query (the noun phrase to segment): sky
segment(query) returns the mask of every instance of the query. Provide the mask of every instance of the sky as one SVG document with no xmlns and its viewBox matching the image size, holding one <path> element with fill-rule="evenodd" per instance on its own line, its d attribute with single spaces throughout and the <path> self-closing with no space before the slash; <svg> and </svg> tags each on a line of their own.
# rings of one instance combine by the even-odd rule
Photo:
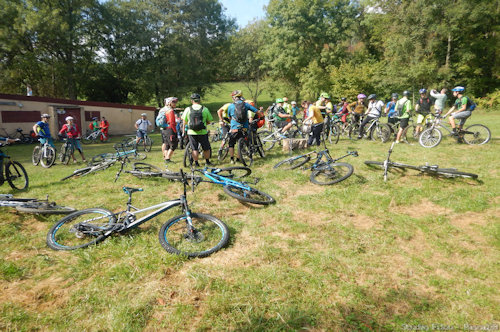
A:
<svg viewBox="0 0 500 332">
<path fill-rule="evenodd" d="M 269 2 L 269 0 L 220 0 L 220 1 L 226 9 L 225 14 L 230 17 L 235 18 L 238 25 L 241 28 L 245 27 L 248 23 L 252 21 L 256 18 L 263 18 L 265 14 L 264 12 L 264 8 Z"/>
</svg>

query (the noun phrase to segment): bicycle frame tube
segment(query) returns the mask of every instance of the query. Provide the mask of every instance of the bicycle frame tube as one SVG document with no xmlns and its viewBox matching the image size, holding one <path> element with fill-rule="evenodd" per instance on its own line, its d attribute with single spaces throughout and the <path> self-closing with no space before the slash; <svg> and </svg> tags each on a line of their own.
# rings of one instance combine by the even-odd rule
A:
<svg viewBox="0 0 500 332">
<path fill-rule="evenodd" d="M 250 187 L 242 183 L 233 180 L 211 172 L 207 171 L 201 171 L 204 176 L 208 178 L 211 182 L 218 184 L 222 184 L 223 186 L 228 185 L 229 185 L 246 190 L 250 190 Z"/>
<path fill-rule="evenodd" d="M 137 211 L 122 211 L 114 214 L 119 215 L 125 212 L 134 215 L 147 211 L 156 209 L 155 211 L 144 216 L 127 225 L 125 229 L 128 229 L 136 227 L 149 220 L 178 205 L 183 205 L 183 201 L 182 196 L 181 198 L 164 202 L 145 208 L 141 209 L 137 209 L 132 206 Z"/>
</svg>

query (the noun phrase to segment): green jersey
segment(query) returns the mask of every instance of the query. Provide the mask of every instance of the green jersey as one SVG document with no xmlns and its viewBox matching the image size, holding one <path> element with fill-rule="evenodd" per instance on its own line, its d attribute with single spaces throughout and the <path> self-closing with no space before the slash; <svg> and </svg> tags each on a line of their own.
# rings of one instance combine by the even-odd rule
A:
<svg viewBox="0 0 500 332">
<path fill-rule="evenodd" d="M 185 122 L 185 123 L 189 125 L 190 117 L 190 113 L 192 108 L 195 110 L 199 110 L 203 108 L 202 112 L 203 122 L 205 125 L 205 129 L 200 130 L 196 131 L 191 129 L 188 130 L 187 134 L 190 135 L 206 135 L 208 132 L 206 128 L 208 122 L 212 122 L 213 118 L 209 110 L 205 107 L 199 104 L 194 104 L 191 106 L 186 108 L 183 113 L 182 118 Z"/>
</svg>

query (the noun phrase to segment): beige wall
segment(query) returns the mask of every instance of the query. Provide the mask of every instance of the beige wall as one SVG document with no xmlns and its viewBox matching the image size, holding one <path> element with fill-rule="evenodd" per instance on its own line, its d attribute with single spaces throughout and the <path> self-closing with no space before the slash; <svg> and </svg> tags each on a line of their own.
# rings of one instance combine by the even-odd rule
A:
<svg viewBox="0 0 500 332">
<path fill-rule="evenodd" d="M 82 122 L 83 132 L 88 128 L 90 121 L 85 121 L 85 111 L 99 111 L 101 116 L 105 116 L 110 124 L 109 131 L 109 135 L 118 135 L 131 134 L 135 133 L 135 129 L 134 125 L 142 113 L 146 113 L 154 127 L 154 109 L 150 108 L 145 110 L 140 107 L 130 105 L 118 105 L 115 107 L 102 106 L 86 105 L 78 103 L 59 103 L 39 101 L 22 100 L 14 98 L 0 98 L 0 111 L 16 112 L 19 111 L 37 111 L 41 114 L 48 113 L 51 117 L 49 124 L 52 136 L 57 135 L 58 128 L 57 119 L 57 110 L 61 111 L 66 107 L 75 109 L 80 107 L 80 114 Z M 29 134 L 35 122 L 31 121 L 25 122 L 3 123 L 0 117 L 0 128 L 4 128 L 9 135 L 15 133 L 17 128 L 23 129 L 24 133 Z M 0 129 L 0 136 L 5 136 L 5 131 Z M 15 105 L 7 105 L 4 103 L 15 103 Z M 21 98 L 26 100 L 26 97 Z"/>
</svg>

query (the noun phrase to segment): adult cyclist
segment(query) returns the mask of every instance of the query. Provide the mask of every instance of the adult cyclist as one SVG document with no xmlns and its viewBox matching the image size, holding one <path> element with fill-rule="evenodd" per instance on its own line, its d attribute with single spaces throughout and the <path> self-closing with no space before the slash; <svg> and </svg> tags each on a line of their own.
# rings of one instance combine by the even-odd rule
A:
<svg viewBox="0 0 500 332">
<path fill-rule="evenodd" d="M 379 100 L 376 100 L 376 94 L 372 94 L 368 96 L 368 98 L 369 102 L 367 110 L 365 113 L 365 116 L 361 124 L 359 129 L 359 133 L 357 138 L 360 139 L 363 137 L 363 133 L 365 125 L 370 121 L 378 119 L 381 116 L 384 105 L 383 101 Z"/>
<path fill-rule="evenodd" d="M 245 101 L 242 94 L 241 90 L 235 90 L 232 94 L 233 102 L 228 107 L 227 113 L 230 120 L 230 134 L 228 144 L 229 150 L 229 154 L 231 159 L 231 163 L 234 164 L 234 147 L 239 138 L 244 137 L 244 131 L 249 129 L 249 120 L 248 113 L 250 112 L 255 113 L 259 110 L 253 106 Z"/>
<path fill-rule="evenodd" d="M 403 130 L 408 126 L 412 108 L 411 102 L 408 98 L 410 94 L 410 92 L 406 90 L 403 93 L 403 98 L 399 99 L 396 104 L 396 112 L 398 113 L 400 121 L 400 127 L 397 134 L 396 139 L 396 143 L 400 143 L 400 140 Z"/>
<path fill-rule="evenodd" d="M 41 119 L 41 121 L 38 121 L 33 127 L 33 131 L 39 136 L 39 140 L 41 144 L 43 144 L 47 143 L 52 147 L 55 149 L 55 146 L 52 139 L 50 131 L 48 122 L 50 118 L 50 114 L 42 114 Z"/>
<path fill-rule="evenodd" d="M 65 135 L 69 141 L 80 154 L 83 162 L 86 162 L 81 145 L 79 140 L 81 136 L 81 132 L 74 122 L 73 123 L 74 118 L 70 116 L 65 118 L 67 123 L 63 125 L 58 134 L 62 136 Z M 77 161 L 73 152 L 71 156 L 75 164 Z"/>
<path fill-rule="evenodd" d="M 358 100 L 357 101 L 350 104 L 349 103 L 349 107 L 353 110 L 353 123 L 355 123 L 359 122 L 361 117 L 364 113 L 366 111 L 366 107 L 365 103 L 366 95 L 361 93 L 362 94 L 358 94 L 357 98 Z"/>
<path fill-rule="evenodd" d="M 183 117 L 184 125 L 188 124 L 188 129 L 189 145 L 191 143 L 193 160 L 195 161 L 195 167 L 200 167 L 198 160 L 199 156 L 199 145 L 201 144 L 203 150 L 203 154 L 207 166 L 211 166 L 213 164 L 209 161 L 211 153 L 211 146 L 208 137 L 207 124 L 214 120 L 208 108 L 200 104 L 201 96 L 194 92 L 190 97 L 192 105 L 184 110 Z"/>
<path fill-rule="evenodd" d="M 427 95 L 427 89 L 423 88 L 419 90 L 420 95 L 420 99 L 417 102 L 415 106 L 415 110 L 418 115 L 417 117 L 416 134 L 419 134 L 418 135 L 422 132 L 423 128 L 423 123 L 424 125 L 426 119 L 430 117 L 432 103 L 430 98 Z"/>
<path fill-rule="evenodd" d="M 454 105 L 444 116 L 445 117 L 449 115 L 449 122 L 452 128 L 454 134 L 457 134 L 456 124 L 455 123 L 455 119 L 460 120 L 459 127 L 460 131 L 462 129 L 467 119 L 471 116 L 472 112 L 471 106 L 472 104 L 470 99 L 464 95 L 465 88 L 461 86 L 458 86 L 452 89 L 453 95 L 456 99 Z"/>
</svg>

